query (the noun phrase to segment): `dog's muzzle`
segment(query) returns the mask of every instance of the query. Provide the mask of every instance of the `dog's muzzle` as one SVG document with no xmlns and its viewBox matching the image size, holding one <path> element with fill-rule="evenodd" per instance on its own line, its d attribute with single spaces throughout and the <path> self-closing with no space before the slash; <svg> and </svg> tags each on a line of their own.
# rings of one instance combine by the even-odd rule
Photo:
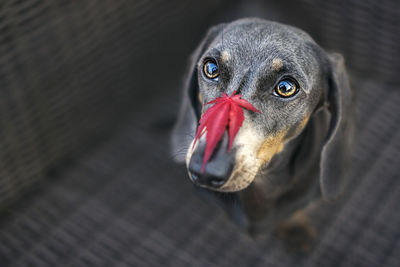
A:
<svg viewBox="0 0 400 267">
<path fill-rule="evenodd" d="M 219 142 L 210 159 L 207 163 L 204 172 L 201 172 L 202 163 L 206 145 L 205 139 L 205 135 L 202 136 L 198 142 L 189 160 L 188 167 L 189 175 L 191 179 L 195 184 L 200 186 L 205 187 L 212 189 L 217 189 L 224 185 L 228 180 L 231 174 L 233 168 L 234 162 L 234 148 L 229 152 L 227 151 L 228 139 L 228 135 L 226 132 Z"/>
</svg>

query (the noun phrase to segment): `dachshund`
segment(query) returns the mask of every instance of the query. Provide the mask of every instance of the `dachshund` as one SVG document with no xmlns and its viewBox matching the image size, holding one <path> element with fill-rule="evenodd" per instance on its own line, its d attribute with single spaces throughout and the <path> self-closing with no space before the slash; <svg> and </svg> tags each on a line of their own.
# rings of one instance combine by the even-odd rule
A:
<svg viewBox="0 0 400 267">
<path fill-rule="evenodd" d="M 185 162 L 190 179 L 200 190 L 216 197 L 233 220 L 253 234 L 267 233 L 275 228 L 283 239 L 296 239 L 295 244 L 307 249 L 317 233 L 309 214 L 317 208 L 338 198 L 346 185 L 346 171 L 350 164 L 354 132 L 353 121 L 353 96 L 342 55 L 335 53 L 327 53 L 305 32 L 295 27 L 256 18 L 246 18 L 229 23 L 220 24 L 212 27 L 193 54 L 184 87 L 180 112 L 172 134 L 173 153 L 181 152 L 176 158 L 180 162 Z M 212 106 L 206 104 L 225 93 L 230 95 L 234 92 L 240 93 L 241 97 L 253 105 L 260 113 L 244 110 L 244 120 L 235 138 L 231 149 L 227 150 L 228 134 L 224 132 L 203 172 L 201 167 L 206 145 L 205 134 L 192 146 L 200 117 Z"/>
</svg>

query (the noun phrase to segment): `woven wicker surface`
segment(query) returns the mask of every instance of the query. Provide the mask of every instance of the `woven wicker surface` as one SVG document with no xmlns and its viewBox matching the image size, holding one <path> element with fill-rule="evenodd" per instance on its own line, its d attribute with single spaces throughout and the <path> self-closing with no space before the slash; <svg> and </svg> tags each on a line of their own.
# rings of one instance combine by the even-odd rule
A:
<svg viewBox="0 0 400 267">
<path fill-rule="evenodd" d="M 49 169 L 62 165 L 66 158 L 75 157 L 112 132 L 128 117 L 136 104 L 149 98 L 156 82 L 149 74 L 155 72 L 160 80 L 167 62 L 164 55 L 175 56 L 183 61 L 205 26 L 199 27 L 215 10 L 221 2 L 209 1 L 201 1 L 205 4 L 176 1 L 96 1 L 92 0 L 78 1 L 27 1 L 7 0 L 0 2 L 0 210 L 19 197 L 24 190 L 34 185 L 46 175 Z M 178 42 L 177 36 L 183 28 L 187 30 L 185 42 Z M 159 84 L 157 90 L 163 90 Z M 187 24 L 181 23 L 184 18 Z"/>
<path fill-rule="evenodd" d="M 302 14 L 295 19 L 297 24 L 307 31 L 313 33 L 313 37 L 317 39 L 319 43 L 327 49 L 339 51 L 345 55 L 349 66 L 361 76 L 399 84 L 400 80 L 398 73 L 400 66 L 400 47 L 398 33 L 400 26 L 400 1 L 376 1 L 372 0 L 360 1 L 355 0 L 345 1 L 328 1 L 302 0 L 297 10 L 297 14 Z"/>
<path fill-rule="evenodd" d="M 345 198 L 331 209 L 319 213 L 316 219 L 321 222 L 320 238 L 315 250 L 307 256 L 286 253 L 281 242 L 274 236 L 253 240 L 234 226 L 219 208 L 196 195 L 183 167 L 172 163 L 168 141 L 170 125 L 177 109 L 178 79 L 174 67 L 182 68 L 184 55 L 169 52 L 189 53 L 188 46 L 156 36 L 175 32 L 169 28 L 180 25 L 185 12 L 191 30 L 203 33 L 210 16 L 218 8 L 211 3 L 208 18 L 202 5 L 140 1 L 103 1 L 101 5 L 90 1 L 59 1 L 57 5 L 50 1 L 5 1 L 1 4 L 0 35 L 0 109 L 1 134 L 0 165 L 0 206 L 19 195 L 19 200 L 0 214 L 0 266 L 306 266 L 400 266 L 400 183 L 398 171 L 400 152 L 400 87 L 397 73 L 399 61 L 398 37 L 395 31 L 398 19 L 395 1 L 380 5 L 370 1 L 348 1 L 346 7 L 308 0 L 290 8 L 292 13 L 285 13 L 286 1 L 274 6 L 276 18 L 305 28 L 324 46 L 344 53 L 353 76 L 353 86 L 358 92 L 358 138 L 350 175 L 351 183 Z M 138 75 L 148 65 L 141 65 L 150 54 L 154 58 L 167 53 L 166 59 L 182 58 L 161 66 L 168 66 L 169 74 L 152 79 Z M 157 51 L 161 43 L 177 44 L 176 50 Z M 195 34 L 189 41 L 194 45 L 200 34 Z M 91 142 L 96 143 L 90 150 L 81 150 Z M 105 133 L 111 128 L 116 132 L 113 136 Z M 59 165 L 48 174 L 49 165 Z M 33 191 L 21 190 L 37 185 Z M 262 4 L 257 12 L 264 13 Z M 354 40 L 348 45 L 349 34 Z M 131 25 L 149 25 L 144 28 Z M 347 27 L 355 30 L 349 33 Z"/>
</svg>

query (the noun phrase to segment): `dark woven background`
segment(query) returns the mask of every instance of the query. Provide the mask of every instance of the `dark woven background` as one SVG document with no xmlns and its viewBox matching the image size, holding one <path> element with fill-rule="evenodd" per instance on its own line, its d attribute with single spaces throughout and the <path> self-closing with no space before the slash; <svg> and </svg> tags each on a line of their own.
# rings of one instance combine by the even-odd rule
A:
<svg viewBox="0 0 400 267">
<path fill-rule="evenodd" d="M 400 177 L 397 170 L 400 165 L 400 44 L 400 5 L 398 1 L 254 1 L 111 1 L 29 1 L 5 0 L 0 2 L 0 266 L 305 266 L 400 266 Z M 257 16 L 289 23 L 305 29 L 326 49 L 344 53 L 350 71 L 353 87 L 358 93 L 357 116 L 358 136 L 350 174 L 351 184 L 345 197 L 331 210 L 317 216 L 322 222 L 320 239 L 314 251 L 308 255 L 294 255 L 286 252 L 281 242 L 274 236 L 255 240 L 242 233 L 226 219 L 222 211 L 195 194 L 182 166 L 174 165 L 169 150 L 169 131 L 177 110 L 181 81 L 189 54 L 210 25 L 244 16 Z"/>
</svg>

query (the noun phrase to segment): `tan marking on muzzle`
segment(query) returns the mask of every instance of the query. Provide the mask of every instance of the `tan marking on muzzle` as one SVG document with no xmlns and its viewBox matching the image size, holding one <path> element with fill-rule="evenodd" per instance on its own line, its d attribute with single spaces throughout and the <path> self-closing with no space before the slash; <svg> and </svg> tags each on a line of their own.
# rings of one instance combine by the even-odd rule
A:
<svg viewBox="0 0 400 267">
<path fill-rule="evenodd" d="M 265 139 L 252 127 L 248 124 L 245 124 L 240 130 L 235 141 L 234 146 L 237 148 L 235 160 L 235 166 L 229 179 L 218 191 L 229 192 L 233 192 L 241 190 L 247 187 L 254 179 L 260 168 L 266 163 L 276 154 L 282 151 L 284 144 L 284 138 L 287 132 L 285 131 Z"/>
<path fill-rule="evenodd" d="M 286 135 L 287 131 L 283 131 L 273 136 L 266 138 L 260 147 L 257 152 L 257 158 L 261 160 L 262 160 L 263 163 L 267 163 L 271 160 L 273 156 L 279 153 L 283 150 L 284 142 L 284 138 Z"/>
<path fill-rule="evenodd" d="M 245 121 L 238 133 L 235 139 L 233 147 L 235 148 L 235 165 L 231 175 L 228 180 L 218 191 L 228 192 L 232 192 L 241 190 L 248 186 L 254 179 L 258 169 L 261 165 L 261 161 L 257 159 L 257 147 L 259 147 L 263 140 L 262 136 L 256 131 L 254 127 Z"/>
</svg>

